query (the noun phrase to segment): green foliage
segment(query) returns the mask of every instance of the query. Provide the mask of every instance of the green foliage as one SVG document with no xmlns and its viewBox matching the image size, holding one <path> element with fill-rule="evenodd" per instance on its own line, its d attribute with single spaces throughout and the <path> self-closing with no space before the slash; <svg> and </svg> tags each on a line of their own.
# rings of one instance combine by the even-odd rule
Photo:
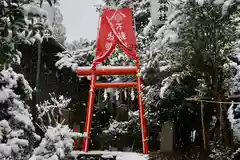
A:
<svg viewBox="0 0 240 160">
<path fill-rule="evenodd" d="M 224 64 L 228 62 L 229 56 L 231 55 L 234 42 L 240 37 L 236 33 L 236 27 L 239 22 L 240 21 L 236 19 L 239 11 L 232 9 L 228 14 L 222 15 L 222 8 L 223 7 L 207 3 L 204 3 L 204 5 L 200 6 L 193 3 L 188 3 L 183 10 L 185 16 L 185 20 L 178 34 L 180 41 L 169 46 L 173 49 L 173 59 L 181 64 L 183 68 L 204 81 L 207 86 L 211 91 L 209 92 L 210 96 L 216 96 L 216 93 L 210 93 L 213 92 L 217 92 L 223 94 L 226 92 L 227 88 L 224 88 L 224 81 L 229 75 L 229 71 L 224 69 Z M 179 53 L 181 54 L 174 54 Z"/>
<path fill-rule="evenodd" d="M 44 35 L 47 31 L 50 33 L 50 30 L 47 29 L 48 27 L 46 23 L 46 16 L 44 12 L 39 8 L 39 1 L 30 0 L 24 1 L 26 0 L 11 1 L 7 0 L 3 0 L 0 4 L 0 54 L 0 65 L 14 63 L 20 63 L 21 53 L 17 49 L 18 44 L 24 43 L 29 44 L 34 44 L 36 40 L 41 42 Z M 52 1 L 48 0 L 49 4 L 52 5 Z"/>
<path fill-rule="evenodd" d="M 197 1 L 188 1 L 184 4 L 176 4 L 167 22 L 162 26 L 151 29 L 151 33 L 155 28 L 159 29 L 154 38 L 150 36 L 146 38 L 154 45 L 151 52 L 147 53 L 144 71 L 144 78 L 146 82 L 145 91 L 145 102 L 149 110 L 148 121 L 152 123 L 156 123 L 163 122 L 169 119 L 174 120 L 178 130 L 177 135 L 183 137 L 188 136 L 189 130 L 195 130 L 200 133 L 200 122 L 195 118 L 199 119 L 200 105 L 195 103 L 193 104 L 188 103 L 185 99 L 192 96 L 204 96 L 218 98 L 229 94 L 231 79 L 233 75 L 231 67 L 227 67 L 232 63 L 233 50 L 239 37 L 237 30 L 237 25 L 239 25 L 239 9 L 237 9 L 238 4 L 233 2 L 227 7 L 222 4 L 217 5 L 212 1 L 204 1 L 203 5 L 197 3 Z M 211 104 L 205 112 L 205 122 L 208 123 L 214 113 L 212 111 L 213 107 Z M 225 12 L 222 11 L 225 6 Z"/>
<path fill-rule="evenodd" d="M 172 119 L 176 121 L 180 118 L 178 117 L 184 117 L 179 115 L 181 109 L 182 110 L 189 109 L 188 115 L 189 115 L 194 112 L 192 112 L 189 110 L 192 110 L 191 106 L 185 99 L 191 96 L 196 94 L 196 91 L 194 90 L 197 85 L 196 80 L 191 76 L 185 76 L 183 79 L 179 80 L 174 80 L 167 90 L 164 95 L 163 102 L 164 103 L 159 106 L 161 106 L 162 114 L 159 115 L 168 115 L 168 118 Z M 160 116 L 162 119 L 164 116 L 163 117 Z M 166 118 L 165 121 L 167 120 Z"/>
</svg>

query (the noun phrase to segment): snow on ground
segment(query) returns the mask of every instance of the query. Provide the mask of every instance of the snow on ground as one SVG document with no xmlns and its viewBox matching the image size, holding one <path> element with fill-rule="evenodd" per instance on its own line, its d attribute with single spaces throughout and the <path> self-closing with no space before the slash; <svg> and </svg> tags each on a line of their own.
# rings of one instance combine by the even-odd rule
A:
<svg viewBox="0 0 240 160">
<path fill-rule="evenodd" d="M 148 155 L 141 154 L 139 153 L 129 152 L 125 152 L 109 151 L 91 151 L 84 153 L 86 152 L 78 151 L 73 151 L 72 154 L 75 158 L 79 155 L 83 154 L 86 155 L 102 155 L 103 158 L 108 158 L 115 157 L 116 155 L 116 160 L 147 160 L 149 159 Z"/>
</svg>

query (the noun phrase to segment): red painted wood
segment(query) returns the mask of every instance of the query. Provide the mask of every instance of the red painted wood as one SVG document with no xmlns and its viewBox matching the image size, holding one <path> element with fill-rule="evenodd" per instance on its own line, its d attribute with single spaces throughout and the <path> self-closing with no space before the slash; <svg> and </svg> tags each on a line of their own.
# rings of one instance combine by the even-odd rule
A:
<svg viewBox="0 0 240 160">
<path fill-rule="evenodd" d="M 93 113 L 94 99 L 95 95 L 95 91 L 96 75 L 94 74 L 91 75 L 90 89 L 88 99 L 88 101 L 86 115 L 85 125 L 84 132 L 84 136 L 82 146 L 82 151 L 84 152 L 88 152 L 89 148 L 89 142 L 91 130 L 92 119 Z"/>
<path fill-rule="evenodd" d="M 143 102 L 141 94 L 142 96 L 142 80 L 140 76 L 138 76 L 136 77 L 137 83 L 138 100 L 139 113 L 140 121 L 141 133 L 142 139 L 143 153 L 146 154 L 148 154 L 149 150 L 148 145 L 149 147 L 148 141 L 148 137 L 146 123 L 144 103 Z"/>
<path fill-rule="evenodd" d="M 96 76 L 102 75 L 133 75 L 137 74 L 137 67 L 135 66 L 121 67 L 123 66 L 111 66 L 113 67 L 105 66 L 107 67 L 101 66 L 103 67 L 97 67 L 96 70 L 92 70 L 92 68 L 90 67 L 79 67 L 76 71 L 77 75 L 80 76 L 87 76 L 92 74 L 93 71 Z"/>
<path fill-rule="evenodd" d="M 141 94 L 142 94 L 142 79 L 140 75 L 139 74 L 140 69 L 139 62 L 138 60 L 136 66 L 124 67 L 117 66 L 113 67 L 98 67 L 95 71 L 94 69 L 93 71 L 91 67 L 82 67 L 78 68 L 76 72 L 77 72 L 78 76 L 87 76 L 91 75 L 91 77 L 90 90 L 88 100 L 87 111 L 84 134 L 88 136 L 83 138 L 82 151 L 84 152 L 88 152 L 89 148 L 89 140 L 91 131 L 92 115 L 93 114 L 94 98 L 95 94 L 94 93 L 96 88 L 119 88 L 132 87 L 136 87 L 138 92 L 138 101 L 139 111 L 140 123 L 142 139 L 143 153 L 148 155 L 149 151 L 147 129 L 147 123 L 145 117 L 144 109 L 144 105 Z M 96 83 L 96 76 L 100 76 L 98 75 L 136 75 L 136 82 L 128 82 L 108 83 Z"/>
<path fill-rule="evenodd" d="M 119 82 L 117 83 L 96 83 L 95 86 L 97 88 L 122 88 L 133 87 L 137 87 L 137 83 L 135 82 Z"/>
</svg>

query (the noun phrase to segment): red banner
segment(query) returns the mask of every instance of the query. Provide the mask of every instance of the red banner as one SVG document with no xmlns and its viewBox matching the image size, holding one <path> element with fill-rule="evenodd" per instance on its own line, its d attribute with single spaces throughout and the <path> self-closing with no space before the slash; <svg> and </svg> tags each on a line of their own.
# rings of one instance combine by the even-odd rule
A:
<svg viewBox="0 0 240 160">
<path fill-rule="evenodd" d="M 118 10 L 110 9 L 103 9 L 103 12 L 101 17 L 101 21 L 99 33 L 97 43 L 96 56 L 93 62 L 93 66 L 91 67 L 95 68 L 97 64 L 102 63 L 106 58 L 110 56 L 116 47 L 117 43 L 125 53 L 131 58 L 136 60 L 138 59 L 137 55 L 136 46 L 136 38 L 135 33 L 133 29 L 132 16 L 132 10 L 129 8 L 123 8 Z"/>
</svg>

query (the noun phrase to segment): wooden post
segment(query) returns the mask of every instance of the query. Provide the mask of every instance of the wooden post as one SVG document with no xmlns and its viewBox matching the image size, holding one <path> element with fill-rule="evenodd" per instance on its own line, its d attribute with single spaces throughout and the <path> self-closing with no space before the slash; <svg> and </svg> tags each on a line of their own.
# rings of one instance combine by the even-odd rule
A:
<svg viewBox="0 0 240 160">
<path fill-rule="evenodd" d="M 160 148 L 160 152 L 166 153 L 169 152 L 173 152 L 174 146 L 174 140 L 173 136 L 174 128 L 174 124 L 172 120 L 169 120 L 164 122 L 161 128 L 161 135 Z"/>
<path fill-rule="evenodd" d="M 34 105 L 39 104 L 40 100 L 40 92 L 39 94 L 40 90 L 39 86 L 40 78 L 41 62 L 41 42 L 39 41 L 37 41 L 37 64 L 36 79 L 36 92 L 35 90 L 36 94 L 36 104 Z"/>
<path fill-rule="evenodd" d="M 207 149 L 206 138 L 205 132 L 204 119 L 204 110 L 203 112 L 204 106 L 202 100 L 201 103 L 201 118 L 202 130 L 202 134 L 204 145 L 204 149 L 206 150 Z"/>
</svg>

